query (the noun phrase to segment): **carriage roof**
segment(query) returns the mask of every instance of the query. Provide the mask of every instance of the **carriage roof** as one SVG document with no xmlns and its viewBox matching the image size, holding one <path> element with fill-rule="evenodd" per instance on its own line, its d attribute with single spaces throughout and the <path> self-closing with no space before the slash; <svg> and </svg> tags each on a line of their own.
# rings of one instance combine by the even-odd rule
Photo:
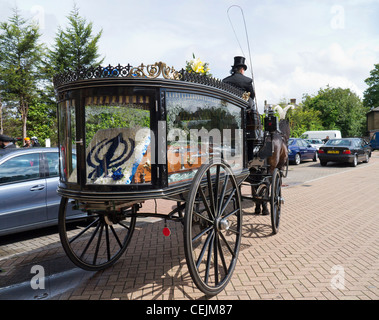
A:
<svg viewBox="0 0 379 320">
<path fill-rule="evenodd" d="M 54 76 L 53 83 L 58 95 L 67 90 L 78 89 L 91 86 L 106 86 L 127 84 L 131 84 L 141 86 L 145 85 L 199 91 L 205 93 L 221 95 L 225 98 L 233 100 L 241 106 L 246 106 L 249 96 L 242 90 L 213 77 L 187 72 L 183 69 L 177 72 L 173 67 L 168 67 L 164 62 L 156 62 L 155 64 L 147 65 L 142 64 L 136 67 L 130 65 L 122 66 L 119 64 L 116 66 L 109 65 L 105 67 L 101 66 L 96 67 L 82 68 L 75 70 L 68 70 Z"/>
</svg>

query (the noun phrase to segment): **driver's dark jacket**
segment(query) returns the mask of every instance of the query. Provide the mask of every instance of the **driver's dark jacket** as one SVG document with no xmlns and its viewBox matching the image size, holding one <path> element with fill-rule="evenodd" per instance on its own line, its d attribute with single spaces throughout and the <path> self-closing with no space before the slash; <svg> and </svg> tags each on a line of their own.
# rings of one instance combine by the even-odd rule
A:
<svg viewBox="0 0 379 320">
<path fill-rule="evenodd" d="M 250 98 L 254 100 L 255 94 L 252 84 L 252 79 L 243 75 L 237 72 L 232 75 L 223 79 L 223 82 L 227 83 L 246 91 L 246 92 L 250 92 Z"/>
</svg>

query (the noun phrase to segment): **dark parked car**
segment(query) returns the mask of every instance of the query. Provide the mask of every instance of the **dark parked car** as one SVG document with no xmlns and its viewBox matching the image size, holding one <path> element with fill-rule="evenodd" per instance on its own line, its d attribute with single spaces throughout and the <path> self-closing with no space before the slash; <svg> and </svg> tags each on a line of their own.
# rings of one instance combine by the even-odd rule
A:
<svg viewBox="0 0 379 320">
<path fill-rule="evenodd" d="M 57 148 L 17 148 L 9 150 L 0 150 L 0 236 L 23 231 L 44 227 L 57 224 L 60 197 L 57 193 L 57 188 L 59 181 L 59 157 Z"/>
<path fill-rule="evenodd" d="M 372 150 L 379 150 L 379 132 L 375 132 L 372 137 L 370 141 L 370 144 L 372 148 Z"/>
<path fill-rule="evenodd" d="M 319 156 L 320 162 L 322 166 L 326 166 L 328 162 L 345 162 L 355 167 L 360 161 L 368 162 L 371 155 L 372 148 L 361 138 L 343 138 L 341 139 L 332 139 L 327 142 L 324 146 L 320 147 L 319 152 Z"/>
<path fill-rule="evenodd" d="M 299 164 L 304 160 L 310 160 L 317 161 L 317 149 L 313 147 L 307 142 L 303 139 L 297 138 L 290 138 L 289 141 L 288 145 L 289 157 L 289 162 L 297 165 Z"/>
</svg>

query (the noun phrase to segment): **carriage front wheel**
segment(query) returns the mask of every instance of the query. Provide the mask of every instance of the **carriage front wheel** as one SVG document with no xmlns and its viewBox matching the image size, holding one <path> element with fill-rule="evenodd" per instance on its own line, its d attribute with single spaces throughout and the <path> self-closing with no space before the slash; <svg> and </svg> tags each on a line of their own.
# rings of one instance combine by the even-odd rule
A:
<svg viewBox="0 0 379 320">
<path fill-rule="evenodd" d="M 129 243 L 135 227 L 136 217 L 133 207 L 123 210 L 111 210 L 85 211 L 78 208 L 76 204 L 63 197 L 60 204 L 58 228 L 62 245 L 67 255 L 74 264 L 85 270 L 96 271 L 104 269 L 110 266 L 118 260 L 125 251 Z"/>
<path fill-rule="evenodd" d="M 232 276 L 238 257 L 242 232 L 242 214 L 240 190 L 235 177 L 230 167 L 221 160 L 202 166 L 195 175 L 187 200 L 184 225 L 184 244 L 186 259 L 190 274 L 197 287 L 205 294 L 211 296 L 217 294 L 225 288 Z"/>
<path fill-rule="evenodd" d="M 272 230 L 274 234 L 278 233 L 281 215 L 281 205 L 283 201 L 283 200 L 281 192 L 282 178 L 280 172 L 276 167 L 275 169 L 272 176 L 270 200 L 271 218 Z"/>
</svg>

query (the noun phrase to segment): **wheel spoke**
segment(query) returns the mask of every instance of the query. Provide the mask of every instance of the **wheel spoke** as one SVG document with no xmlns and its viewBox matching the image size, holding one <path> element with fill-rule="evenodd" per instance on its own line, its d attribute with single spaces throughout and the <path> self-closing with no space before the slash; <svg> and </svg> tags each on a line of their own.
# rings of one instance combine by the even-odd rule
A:
<svg viewBox="0 0 379 320">
<path fill-rule="evenodd" d="M 208 202 L 204 193 L 200 185 L 199 188 L 199 192 L 206 209 L 208 213 L 210 218 L 213 219 L 215 218 L 215 214 L 213 213 L 211 208 L 209 206 Z"/>
<path fill-rule="evenodd" d="M 215 188 L 214 196 L 215 212 L 216 214 L 218 211 L 218 206 L 219 208 L 218 201 L 218 195 L 220 179 L 220 165 L 217 165 L 216 170 Z"/>
<path fill-rule="evenodd" d="M 208 170 L 207 173 L 208 191 L 209 192 L 210 204 L 213 213 L 214 212 L 215 214 L 213 215 L 216 215 L 216 211 L 214 200 L 214 197 L 213 188 L 211 174 L 210 170 Z M 201 187 L 200 188 L 201 190 Z"/>
<path fill-rule="evenodd" d="M 223 187 L 220 195 L 219 206 L 220 208 L 222 203 L 222 202 L 225 196 L 227 186 L 229 179 L 229 175 L 227 174 L 225 174 L 225 179 Z"/>
<path fill-rule="evenodd" d="M 234 258 L 235 256 L 234 250 L 230 247 L 230 246 L 228 242 L 225 238 L 223 234 L 221 233 L 219 233 L 220 236 L 226 245 L 229 251 L 232 255 Z"/>
<path fill-rule="evenodd" d="M 206 284 L 208 284 L 209 277 L 210 273 L 210 268 L 212 256 L 213 247 L 214 243 L 214 241 L 213 241 L 215 233 L 213 231 L 211 238 L 209 242 L 209 246 L 207 258 L 206 267 L 205 277 L 204 279 Z"/>
<path fill-rule="evenodd" d="M 99 218 L 96 219 L 96 220 L 91 223 L 78 234 L 69 241 L 71 243 L 73 242 L 86 232 L 90 228 L 97 222 L 99 222 Z M 71 220 L 70 221 L 71 223 Z"/>
<path fill-rule="evenodd" d="M 202 215 L 202 214 L 195 211 L 194 210 L 194 214 L 200 218 L 208 222 L 213 225 L 213 221 Z"/>
<path fill-rule="evenodd" d="M 104 224 L 101 224 L 98 240 L 93 260 L 93 263 L 95 266 L 97 258 L 100 247 L 101 240 L 102 236 L 102 232 L 104 227 Z"/>
<path fill-rule="evenodd" d="M 225 219 L 239 212 L 240 210 L 240 208 L 238 208 L 233 211 L 229 213 L 224 216 L 223 217 L 222 215 L 223 219 Z"/>
<path fill-rule="evenodd" d="M 211 226 L 201 231 L 199 234 L 192 238 L 192 242 L 196 241 L 197 240 L 203 235 L 213 229 L 213 226 Z"/>
<path fill-rule="evenodd" d="M 116 240 L 120 247 L 121 248 L 122 248 L 122 244 L 119 238 L 112 225 L 111 224 L 110 229 L 112 232 Z M 123 226 L 123 225 L 119 223 L 119 224 Z"/>
<path fill-rule="evenodd" d="M 219 283 L 218 270 L 218 248 L 219 250 L 218 243 L 218 233 L 215 233 L 214 240 L 214 268 L 215 284 L 217 285 Z"/>
<path fill-rule="evenodd" d="M 228 230 L 228 231 L 237 235 L 241 234 L 240 233 L 239 231 L 234 229 L 234 228 L 229 227 Z"/>
<path fill-rule="evenodd" d="M 222 215 L 226 208 L 229 204 L 234 195 L 237 190 L 238 189 L 234 188 L 231 193 L 228 197 L 219 213 L 219 216 L 223 216 Z"/>
<path fill-rule="evenodd" d="M 118 224 L 119 225 L 123 227 L 129 231 L 130 231 L 130 226 L 124 225 L 124 222 L 123 221 L 119 221 Z"/>
<path fill-rule="evenodd" d="M 84 249 L 81 255 L 80 254 L 80 258 L 83 258 L 88 249 L 92 242 L 94 238 L 100 227 L 101 223 L 98 218 L 98 223 L 96 228 L 92 234 L 90 239 Z"/>
<path fill-rule="evenodd" d="M 110 250 L 109 235 L 108 224 L 105 224 L 105 231 L 106 243 L 107 253 L 107 257 L 108 261 L 111 259 L 110 254 Z"/>
<path fill-rule="evenodd" d="M 213 236 L 213 233 L 215 232 L 210 232 L 204 244 L 197 261 L 196 264 L 197 269 L 199 269 L 200 264 L 203 258 L 205 252 L 208 247 L 209 244 Z"/>
<path fill-rule="evenodd" d="M 226 263 L 223 250 L 222 251 L 221 243 L 219 237 L 217 237 L 217 242 L 219 250 L 220 256 L 222 263 L 222 265 L 224 269 L 225 274 L 229 273 L 228 272 L 228 269 Z"/>
</svg>

